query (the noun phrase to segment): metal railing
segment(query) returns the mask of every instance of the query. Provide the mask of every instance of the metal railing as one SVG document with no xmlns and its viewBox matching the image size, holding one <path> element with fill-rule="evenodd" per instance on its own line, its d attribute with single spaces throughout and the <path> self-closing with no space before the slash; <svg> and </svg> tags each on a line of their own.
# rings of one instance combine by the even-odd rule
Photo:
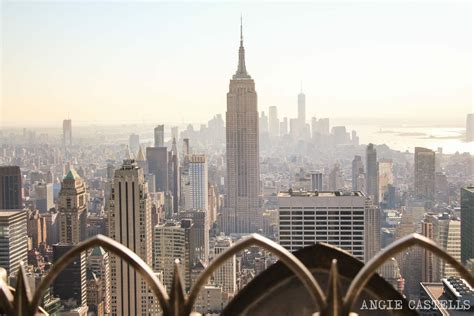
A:
<svg viewBox="0 0 474 316">
<path fill-rule="evenodd" d="M 382 264 L 411 246 L 418 246 L 424 248 L 449 263 L 470 285 L 474 287 L 474 278 L 469 271 L 435 243 L 426 237 L 416 234 L 409 235 L 391 244 L 365 264 L 352 281 L 345 294 L 340 293 L 339 278 L 336 259 L 332 259 L 327 292 L 323 292 L 320 285 L 308 268 L 293 254 L 278 244 L 258 234 L 253 234 L 248 237 L 237 242 L 213 260 L 197 279 L 187 296 L 176 264 L 175 268 L 174 279 L 169 296 L 166 290 L 153 271 L 138 255 L 123 245 L 112 239 L 102 235 L 98 235 L 78 244 L 57 261 L 33 293 L 27 280 L 25 268 L 21 264 L 18 272 L 16 285 L 14 289 L 8 286 L 6 273 L 5 269 L 0 269 L 0 306 L 3 313 L 10 316 L 48 315 L 39 305 L 44 295 L 56 277 L 82 252 L 97 246 L 100 246 L 127 262 L 143 277 L 158 300 L 164 316 L 175 316 L 200 315 L 193 311 L 194 304 L 201 289 L 216 269 L 235 254 L 253 245 L 259 246 L 277 256 L 284 265 L 288 267 L 303 284 L 313 300 L 314 306 L 319 306 L 319 311 L 314 310 L 314 315 L 328 316 L 357 315 L 354 311 L 354 303 L 364 289 L 371 278 Z"/>
</svg>

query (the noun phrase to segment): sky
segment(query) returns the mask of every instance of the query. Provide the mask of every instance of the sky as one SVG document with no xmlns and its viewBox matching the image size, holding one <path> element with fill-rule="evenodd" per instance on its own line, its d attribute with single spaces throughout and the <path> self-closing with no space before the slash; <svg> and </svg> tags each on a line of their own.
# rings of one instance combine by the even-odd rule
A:
<svg viewBox="0 0 474 316">
<path fill-rule="evenodd" d="M 229 80 L 237 68 L 240 22 L 242 13 L 247 70 L 255 80 L 259 110 L 268 112 L 268 106 L 277 105 L 280 117 L 297 117 L 297 95 L 302 87 L 307 99 L 307 117 L 349 118 L 353 120 L 407 120 L 433 122 L 465 122 L 467 112 L 474 112 L 473 93 L 473 8 L 471 2 L 378 2 L 256 3 L 218 3 L 188 2 L 177 3 L 121 1 L 56 1 L 50 2 L 1 0 L 1 6 L 1 92 L 0 124 L 7 126 L 59 125 L 64 118 L 71 118 L 77 124 L 127 122 L 207 122 L 215 113 L 225 114 Z"/>
</svg>

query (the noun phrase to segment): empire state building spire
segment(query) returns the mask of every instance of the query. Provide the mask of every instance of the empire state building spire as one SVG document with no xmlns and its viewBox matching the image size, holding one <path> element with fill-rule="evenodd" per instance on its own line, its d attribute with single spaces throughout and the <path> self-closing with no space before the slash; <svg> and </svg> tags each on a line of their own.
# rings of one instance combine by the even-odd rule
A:
<svg viewBox="0 0 474 316">
<path fill-rule="evenodd" d="M 240 35 L 239 59 L 238 68 L 234 76 L 233 75 L 233 79 L 245 79 L 250 78 L 250 76 L 247 72 L 245 62 L 245 50 L 243 44 L 243 30 L 242 21 L 242 17 L 241 15 Z"/>
</svg>

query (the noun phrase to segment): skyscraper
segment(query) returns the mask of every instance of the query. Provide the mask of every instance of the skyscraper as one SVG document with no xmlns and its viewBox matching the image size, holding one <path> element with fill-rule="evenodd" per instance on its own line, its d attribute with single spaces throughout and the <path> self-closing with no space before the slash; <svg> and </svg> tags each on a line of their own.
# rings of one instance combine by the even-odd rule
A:
<svg viewBox="0 0 474 316">
<path fill-rule="evenodd" d="M 362 157 L 358 155 L 356 155 L 353 160 L 352 163 L 352 190 L 357 191 L 357 190 L 361 190 L 361 188 L 358 188 L 358 183 L 359 175 L 364 173 L 364 167 L 362 159 Z"/>
<path fill-rule="evenodd" d="M 323 189 L 323 173 L 319 171 L 312 171 L 311 173 L 310 171 L 311 183 L 311 190 L 314 191 L 322 191 Z"/>
<path fill-rule="evenodd" d="M 154 147 L 164 147 L 164 125 L 159 125 L 155 127 L 154 132 Z"/>
<path fill-rule="evenodd" d="M 206 212 L 208 211 L 208 170 L 207 159 L 205 155 L 198 155 L 195 154 L 185 157 L 185 165 L 186 172 L 182 175 L 185 177 L 183 190 L 184 198 L 184 206 L 186 210 L 202 210 Z"/>
<path fill-rule="evenodd" d="M 148 172 L 155 175 L 155 188 L 157 192 L 165 192 L 169 190 L 168 183 L 169 178 L 168 171 L 168 152 L 166 147 L 146 147 L 146 160 L 148 164 Z"/>
<path fill-rule="evenodd" d="M 110 262 L 109 253 L 105 251 L 102 247 L 96 246 L 92 251 L 90 255 L 87 260 L 88 262 L 88 267 L 97 277 L 101 279 L 102 294 L 104 298 L 104 313 L 110 313 L 111 295 L 110 290 L 111 292 L 110 266 Z"/>
<path fill-rule="evenodd" d="M 257 95 L 254 81 L 247 72 L 245 64 L 245 52 L 243 44 L 242 25 L 241 26 L 241 34 L 238 69 L 230 81 L 229 90 L 227 97 L 226 128 L 226 152 L 227 166 L 226 189 L 226 208 L 224 212 L 224 225 L 223 230 L 227 233 L 247 233 L 257 231 L 260 219 L 259 212 L 260 206 L 259 135 L 257 103 Z"/>
<path fill-rule="evenodd" d="M 417 198 L 425 199 L 431 201 L 433 201 L 435 193 L 435 152 L 429 149 L 424 148 L 420 147 L 415 147 L 414 168 L 414 191 Z"/>
<path fill-rule="evenodd" d="M 23 205 L 22 196 L 22 185 L 21 172 L 19 166 L 0 166 L 0 209 L 21 209 Z"/>
<path fill-rule="evenodd" d="M 306 122 L 306 111 L 305 94 L 301 91 L 298 95 L 298 120 L 300 124 L 301 128 L 303 128 L 303 127 Z"/>
<path fill-rule="evenodd" d="M 468 187 L 464 188 L 461 188 L 461 259 L 462 263 L 466 263 L 470 259 L 474 258 L 474 187 Z"/>
<path fill-rule="evenodd" d="M 467 142 L 471 142 L 474 141 L 474 113 L 471 113 L 467 115 L 466 124 L 466 140 Z"/>
<path fill-rule="evenodd" d="M 269 109 L 269 134 L 274 137 L 279 135 L 280 123 L 278 117 L 278 111 L 276 106 L 270 106 Z"/>
<path fill-rule="evenodd" d="M 0 231 L 2 232 L 0 235 L 0 267 L 5 268 L 7 271 L 8 275 L 15 274 L 18 270 L 21 260 L 26 264 L 27 260 L 28 239 L 27 232 L 27 214 L 26 210 L 8 210 L 0 209 Z"/>
<path fill-rule="evenodd" d="M 179 212 L 180 190 L 180 175 L 179 154 L 177 148 L 176 142 L 176 138 L 173 138 L 172 144 L 172 148 L 168 155 L 169 160 L 168 173 L 169 178 L 168 182 L 169 188 L 173 196 L 173 211 L 175 214 Z"/>
<path fill-rule="evenodd" d="M 380 217 L 379 209 L 362 193 L 358 191 L 343 193 L 338 191 L 330 192 L 319 192 L 292 191 L 279 193 L 277 197 L 279 212 L 279 243 L 291 252 L 319 242 L 329 243 L 348 251 L 359 260 L 366 261 L 374 256 L 380 249 Z"/>
<path fill-rule="evenodd" d="M 185 284 L 186 289 L 190 286 L 190 233 L 190 228 L 185 225 L 189 222 L 178 222 L 170 221 L 164 224 L 155 226 L 154 230 L 153 241 L 153 264 L 154 270 L 163 274 L 163 283 L 166 287 L 168 291 L 171 291 L 173 280 L 175 261 L 179 259 L 181 277 Z"/>
<path fill-rule="evenodd" d="M 68 120 L 63 120 L 63 145 L 64 147 L 68 147 L 72 145 L 72 120 L 70 119 L 66 119 Z"/>
<path fill-rule="evenodd" d="M 87 196 L 85 184 L 75 170 L 71 168 L 63 180 L 59 195 L 58 210 L 59 232 L 59 244 L 53 245 L 53 263 L 57 262 L 61 257 L 75 245 L 86 238 L 87 202 Z M 64 269 L 54 281 L 53 286 L 54 293 L 64 301 L 72 300 L 72 304 L 68 305 L 68 308 L 75 308 L 87 305 L 87 252 L 82 252 L 75 260 Z"/>
<path fill-rule="evenodd" d="M 152 262 L 152 239 L 151 214 L 151 202 L 143 171 L 133 159 L 125 159 L 121 168 L 115 171 L 113 187 L 110 202 L 109 225 L 110 237 L 124 245 L 136 253 L 147 264 L 151 266 Z M 113 315 L 147 315 L 153 307 L 148 291 L 148 287 L 140 275 L 127 263 L 112 254 L 111 258 L 111 290 L 112 302 L 111 306 Z"/>
<path fill-rule="evenodd" d="M 371 142 L 366 149 L 366 187 L 367 195 L 372 199 L 375 204 L 378 204 L 378 196 L 379 198 L 378 189 L 378 173 L 377 154 L 376 150 L 373 144 Z"/>
<path fill-rule="evenodd" d="M 378 201 L 383 201 L 384 195 L 388 190 L 389 186 L 393 184 L 393 164 L 392 160 L 387 159 L 383 159 L 378 162 L 378 190 L 379 194 Z"/>
<path fill-rule="evenodd" d="M 140 145 L 140 139 L 138 134 L 131 133 L 129 137 L 129 148 L 131 152 L 132 152 L 134 156 L 137 155 Z"/>
<path fill-rule="evenodd" d="M 62 244 L 75 245 L 86 238 L 87 198 L 86 188 L 84 182 L 74 169 L 70 169 L 67 175 L 63 180 L 59 196 L 58 208 L 59 212 L 59 231 L 60 229 L 59 242 Z"/>
</svg>

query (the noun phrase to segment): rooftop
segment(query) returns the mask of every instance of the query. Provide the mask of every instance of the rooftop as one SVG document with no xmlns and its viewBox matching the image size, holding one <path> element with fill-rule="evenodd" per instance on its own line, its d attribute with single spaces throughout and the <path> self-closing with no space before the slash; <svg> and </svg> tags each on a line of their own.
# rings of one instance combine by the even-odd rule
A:
<svg viewBox="0 0 474 316">
<path fill-rule="evenodd" d="M 332 197 L 347 196 L 351 196 L 364 197 L 365 195 L 360 191 L 296 191 L 290 190 L 288 191 L 283 191 L 278 193 L 278 197 Z"/>
</svg>

